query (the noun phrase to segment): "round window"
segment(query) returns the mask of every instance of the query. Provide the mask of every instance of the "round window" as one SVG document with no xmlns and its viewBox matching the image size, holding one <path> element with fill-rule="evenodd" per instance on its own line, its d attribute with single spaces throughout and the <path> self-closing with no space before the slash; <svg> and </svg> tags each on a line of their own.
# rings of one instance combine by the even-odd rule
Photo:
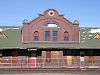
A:
<svg viewBox="0 0 100 75">
<path fill-rule="evenodd" d="M 48 14 L 50 16 L 54 16 L 54 11 L 49 11 Z"/>
</svg>

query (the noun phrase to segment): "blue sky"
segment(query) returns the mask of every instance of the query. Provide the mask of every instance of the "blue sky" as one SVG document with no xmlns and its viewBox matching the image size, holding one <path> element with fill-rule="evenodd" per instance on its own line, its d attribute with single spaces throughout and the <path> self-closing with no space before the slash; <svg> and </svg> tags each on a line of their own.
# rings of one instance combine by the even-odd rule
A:
<svg viewBox="0 0 100 75">
<path fill-rule="evenodd" d="M 61 14 L 65 14 L 64 15 L 68 20 L 69 18 L 71 22 L 72 21 L 76 19 L 78 19 L 80 22 L 80 26 L 83 27 L 87 27 L 85 26 L 92 27 L 100 27 L 100 0 L 0 0 L 0 25 L 8 25 L 12 26 L 13 25 L 17 26 L 22 25 L 22 21 L 25 19 L 31 20 L 36 18 L 37 16 L 38 18 L 38 14 L 41 13 L 49 8 L 53 8 L 60 12 Z"/>
</svg>

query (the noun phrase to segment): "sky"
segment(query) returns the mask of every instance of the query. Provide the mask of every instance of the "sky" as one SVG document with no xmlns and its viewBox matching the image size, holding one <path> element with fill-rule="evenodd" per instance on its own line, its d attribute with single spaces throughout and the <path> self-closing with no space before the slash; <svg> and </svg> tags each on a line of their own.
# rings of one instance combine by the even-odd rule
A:
<svg viewBox="0 0 100 75">
<path fill-rule="evenodd" d="M 100 0 L 0 0 L 0 26 L 6 25 L 7 26 L 22 26 L 22 21 L 25 19 L 32 20 L 36 18 L 37 18 L 39 13 L 41 14 L 46 10 L 52 8 L 56 10 L 61 14 L 63 14 L 65 18 L 66 18 L 72 22 L 75 20 L 79 20 L 81 28 L 82 27 L 100 27 Z"/>
</svg>

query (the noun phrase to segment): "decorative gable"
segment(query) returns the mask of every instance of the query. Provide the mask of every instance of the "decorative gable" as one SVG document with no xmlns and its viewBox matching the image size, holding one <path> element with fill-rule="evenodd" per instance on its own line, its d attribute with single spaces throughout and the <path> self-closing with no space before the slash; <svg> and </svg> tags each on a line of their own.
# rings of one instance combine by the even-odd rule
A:
<svg viewBox="0 0 100 75">
<path fill-rule="evenodd" d="M 71 43 L 75 42 L 79 43 L 79 38 L 80 40 L 79 35 L 80 30 L 79 27 L 79 23 L 78 21 L 74 21 L 73 23 L 68 20 L 65 18 L 64 17 L 64 16 L 59 14 L 56 10 L 52 9 L 49 9 L 45 11 L 42 13 L 44 14 L 40 14 L 39 17 L 38 17 L 35 19 L 31 21 L 25 20 L 23 24 L 24 28 L 23 26 L 23 34 L 22 39 L 23 37 L 23 42 L 29 42 L 27 43 L 32 42 L 49 42 L 60 43 L 64 42 L 63 43 L 67 42 L 65 43 Z M 38 36 L 33 35 L 35 34 L 33 33 L 38 32 Z"/>
</svg>

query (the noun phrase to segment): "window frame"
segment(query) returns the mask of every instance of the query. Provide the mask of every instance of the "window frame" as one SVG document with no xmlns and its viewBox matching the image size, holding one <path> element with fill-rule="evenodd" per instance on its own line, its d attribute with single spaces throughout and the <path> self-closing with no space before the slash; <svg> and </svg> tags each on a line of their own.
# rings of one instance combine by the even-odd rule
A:
<svg viewBox="0 0 100 75">
<path fill-rule="evenodd" d="M 58 31 L 52 31 L 52 41 L 57 41 L 58 39 Z M 55 32 L 56 32 L 56 33 L 55 34 Z"/>
<path fill-rule="evenodd" d="M 45 31 L 44 34 L 45 39 L 43 40 L 47 41 L 50 41 L 50 31 Z M 46 34 L 47 34 L 47 35 L 46 36 Z"/>
</svg>

